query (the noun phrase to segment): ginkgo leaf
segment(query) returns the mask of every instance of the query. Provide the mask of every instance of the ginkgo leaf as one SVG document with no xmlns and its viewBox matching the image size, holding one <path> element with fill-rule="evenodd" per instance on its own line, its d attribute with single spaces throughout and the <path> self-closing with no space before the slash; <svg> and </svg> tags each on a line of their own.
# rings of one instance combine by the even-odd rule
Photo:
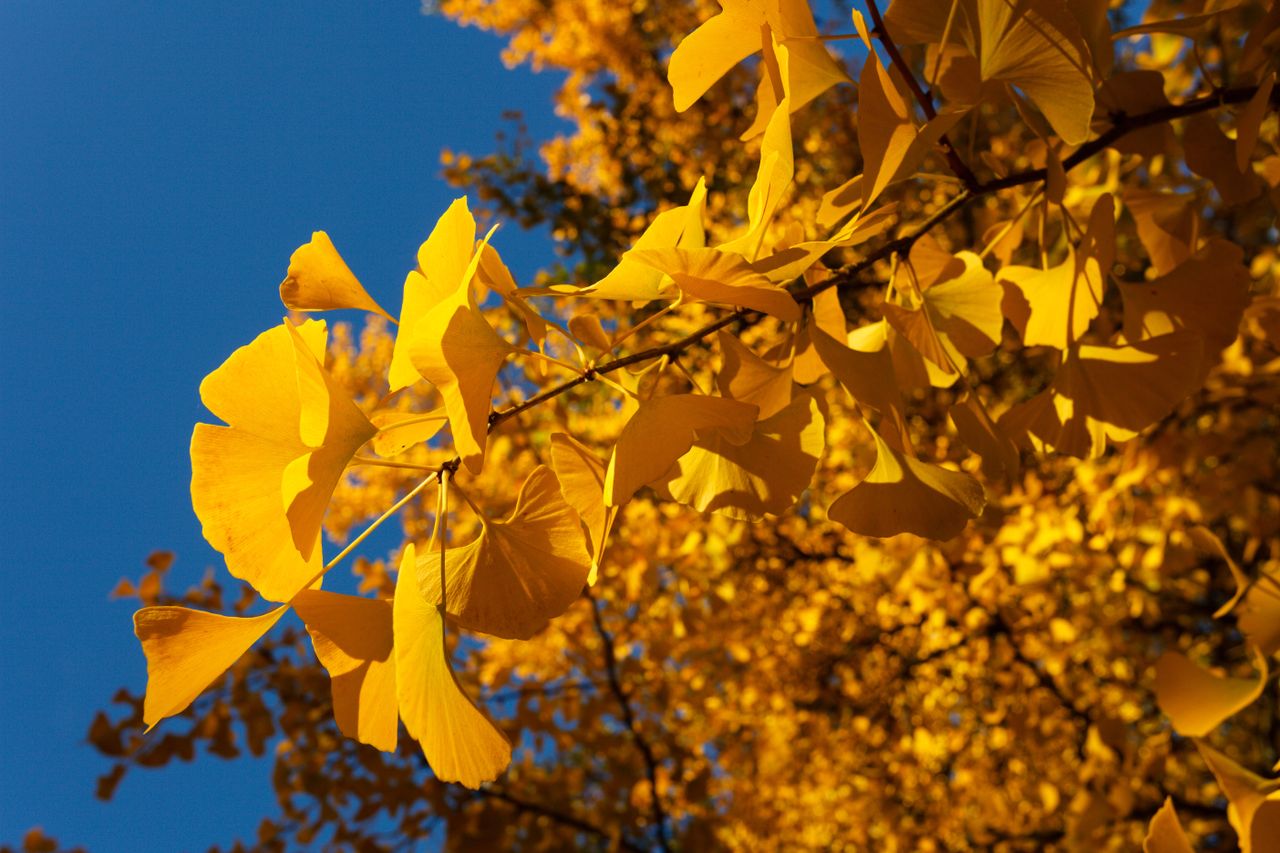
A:
<svg viewBox="0 0 1280 853">
<path fill-rule="evenodd" d="M 992 419 L 980 402 L 971 394 L 965 394 L 947 411 L 960 439 L 974 452 L 980 456 L 984 475 L 990 480 L 1001 480 L 1011 484 L 1020 469 L 1020 456 L 1016 445 Z"/>
<path fill-rule="evenodd" d="M 397 744 L 399 720 L 397 712 L 396 668 L 394 655 L 392 602 L 388 601 L 309 589 L 299 593 L 291 603 L 305 624 L 318 659 L 330 676 L 335 721 L 344 735 L 386 752 L 394 752 Z"/>
<path fill-rule="evenodd" d="M 997 81 L 1017 87 L 1031 99 L 1067 145 L 1079 145 L 1087 139 L 1094 106 L 1089 51 L 1065 0 L 894 0 L 885 16 L 886 24 L 894 38 L 905 43 L 937 43 L 945 36 L 953 2 L 958 2 L 948 39 L 963 46 L 977 61 L 982 81 Z"/>
<path fill-rule="evenodd" d="M 718 511 L 735 518 L 759 518 L 765 515 L 779 515 L 794 505 L 808 485 L 825 447 L 824 420 L 816 402 L 809 394 L 798 397 L 773 415 L 756 423 L 750 439 L 743 443 L 730 442 L 717 429 L 698 439 L 654 487 L 673 499 L 703 512 Z"/>
<path fill-rule="evenodd" d="M 916 241 L 909 256 L 910 268 L 917 277 L 916 284 L 921 291 L 923 306 L 932 326 L 953 360 L 959 363 L 960 357 L 979 358 L 991 353 L 1000 342 L 1003 322 L 1002 303 L 1003 291 L 977 254 L 965 251 L 953 255 L 943 250 L 932 238 Z"/>
<path fill-rule="evenodd" d="M 1194 853 L 1194 849 L 1187 838 L 1178 819 L 1171 796 L 1167 798 L 1151 820 L 1143 844 L 1143 853 Z"/>
<path fill-rule="evenodd" d="M 961 532 L 969 520 L 981 514 L 986 504 L 986 497 L 981 485 L 969 475 L 917 460 L 911 455 L 896 451 L 885 442 L 878 432 L 868 426 L 875 441 L 877 453 L 875 465 L 864 480 L 834 501 L 828 509 L 828 517 L 858 534 L 882 538 L 907 533 L 938 540 L 950 539 Z"/>
<path fill-rule="evenodd" d="M 797 278 L 810 271 L 824 255 L 836 248 L 848 248 L 861 243 L 886 231 L 895 223 L 896 202 L 882 205 L 864 215 L 860 214 L 852 219 L 837 231 L 824 239 L 798 242 L 788 245 L 776 244 L 768 254 L 757 258 L 750 266 L 774 283 L 785 283 Z"/>
<path fill-rule="evenodd" d="M 709 434 L 711 430 L 722 430 L 726 440 L 740 444 L 749 440 L 759 411 L 756 405 L 729 399 L 692 394 L 679 394 L 660 397 L 643 402 L 624 428 L 615 445 L 608 466 L 604 487 L 606 506 L 622 506 L 642 487 L 660 478 L 679 457 L 685 454 L 700 436 Z"/>
<path fill-rule="evenodd" d="M 414 546 L 409 543 L 401 560 L 393 606 L 393 624 L 398 712 L 410 736 L 418 741 L 436 777 L 445 782 L 456 781 L 473 790 L 498 777 L 510 764 L 511 744 L 505 735 L 469 697 L 454 676 L 445 644 L 445 622 L 438 605 L 431 604 L 418 584 L 418 567 L 432 555 L 415 556 Z"/>
<path fill-rule="evenodd" d="M 758 417 L 763 420 L 775 414 L 791 402 L 793 382 L 790 365 L 776 366 L 766 361 L 728 332 L 721 330 L 717 335 L 724 364 L 715 379 L 722 395 L 740 401 L 754 404 L 759 407 Z"/>
<path fill-rule="evenodd" d="M 1125 346 L 1078 345 L 1068 350 L 1051 386 L 1029 401 L 1014 406 L 998 420 L 1000 427 L 1015 440 L 1024 440 L 1036 449 L 1051 448 L 1063 454 L 1094 459 L 1105 449 L 1105 438 L 1124 442 L 1165 416 L 1198 385 L 1203 340 L 1196 333 L 1180 332 Z"/>
<path fill-rule="evenodd" d="M 832 86 L 851 81 L 842 64 L 834 59 L 815 30 L 813 35 L 784 39 L 772 27 L 761 41 L 760 79 L 756 94 L 756 112 L 752 124 L 738 139 L 745 142 L 761 134 L 783 100 L 787 101 L 790 113 L 795 113 Z M 781 0 L 784 14 L 788 6 L 805 13 L 812 28 L 812 17 L 806 0 Z"/>
<path fill-rule="evenodd" d="M 485 319 L 476 302 L 471 282 L 481 259 L 481 251 L 476 251 L 454 283 L 454 289 L 422 315 L 413 327 L 409 349 L 410 359 L 417 372 L 440 392 L 449 421 L 456 451 L 470 472 L 479 473 L 483 466 L 493 389 L 498 372 L 514 348 L 498 335 Z M 465 234 L 469 248 L 475 232 L 467 233 L 466 222 L 474 224 L 463 198 L 460 212 L 455 214 L 457 203 L 443 217 L 432 238 L 442 229 L 445 218 L 465 220 L 462 224 L 452 222 L 446 231 L 459 240 Z M 447 269 L 461 256 L 452 254 Z"/>
<path fill-rule="evenodd" d="M 1151 21 L 1117 30 L 1112 33 L 1112 38 L 1117 40 L 1133 36 L 1157 33 L 1178 35 L 1193 38 L 1205 33 L 1209 25 L 1215 22 L 1218 17 L 1237 8 L 1239 4 L 1234 4 L 1207 13 L 1188 15 L 1170 19 Z"/>
<path fill-rule="evenodd" d="M 811 302 L 811 309 L 796 334 L 794 347 L 793 372 L 794 380 L 801 384 L 812 384 L 828 372 L 828 368 L 816 347 L 816 343 L 813 339 L 815 329 L 825 332 L 827 336 L 839 341 L 845 340 L 847 325 L 837 288 L 830 288 L 817 294 Z"/>
<path fill-rule="evenodd" d="M 1277 79 L 1274 72 L 1265 77 L 1255 93 L 1240 113 L 1238 121 L 1236 144 L 1236 164 L 1239 171 L 1243 172 L 1247 170 L 1255 149 L 1262 123 L 1270 106 L 1270 99 Z"/>
<path fill-rule="evenodd" d="M 504 303 L 524 327 L 529 338 L 540 351 L 544 349 L 548 323 L 528 303 L 525 296 L 528 291 L 522 292 L 497 250 L 486 241 L 481 241 L 478 250 L 480 259 L 475 278 L 479 284 L 500 295 Z"/>
<path fill-rule="evenodd" d="M 231 574 L 250 583 L 268 600 L 286 601 L 318 575 L 320 529 L 324 511 L 349 459 L 376 431 L 346 394 L 321 367 L 316 354 L 324 352 L 324 324 L 310 320 L 296 331 L 287 324 L 271 329 L 237 351 L 201 383 L 201 395 L 207 407 L 230 426 L 196 425 L 192 439 L 192 503 L 209 544 L 224 554 Z"/>
<path fill-rule="evenodd" d="M 916 129 L 911 116 L 911 108 L 879 61 L 871 53 L 863 67 L 859 85 L 859 91 L 857 131 L 860 150 L 864 159 L 863 192 L 862 207 L 867 208 L 893 178 L 916 136 Z"/>
<path fill-rule="evenodd" d="M 565 500 L 577 512 L 586 528 L 588 536 L 587 541 L 592 558 L 592 564 L 587 580 L 588 585 L 594 586 L 610 529 L 618 511 L 618 507 L 605 507 L 604 487 L 607 465 L 586 447 L 566 433 L 553 433 L 550 437 L 550 451 L 553 467 Z"/>
<path fill-rule="evenodd" d="M 375 452 L 384 457 L 397 455 L 415 445 L 427 442 L 449 421 L 444 407 L 424 413 L 394 410 L 385 410 L 374 412 L 369 419 L 378 430 L 372 441 L 372 446 Z"/>
<path fill-rule="evenodd" d="M 1156 663 L 1155 688 L 1157 700 L 1161 710 L 1169 717 L 1177 733 L 1190 737 L 1205 737 L 1227 719 L 1254 702 L 1263 693 L 1267 675 L 1266 659 L 1261 654 L 1255 654 L 1255 664 L 1261 670 L 1258 680 L 1224 677 L 1218 676 L 1204 669 L 1179 652 L 1170 651 L 1164 653 Z"/>
<path fill-rule="evenodd" d="M 1195 744 L 1206 764 L 1217 780 L 1228 801 L 1227 815 L 1231 826 L 1236 832 L 1241 853 L 1266 853 L 1272 849 L 1280 823 L 1280 780 L 1262 778 L 1198 739 Z"/>
<path fill-rule="evenodd" d="M 287 308 L 300 311 L 318 311 L 338 309 L 359 309 L 378 314 L 390 320 L 390 316 L 367 292 L 348 267 L 325 232 L 319 231 L 313 233 L 310 242 L 296 250 L 291 257 L 286 277 L 280 286 L 281 299 Z"/>
<path fill-rule="evenodd" d="M 685 295 L 701 301 L 749 308 L 770 314 L 787 323 L 800 320 L 800 308 L 790 293 L 760 274 L 741 256 L 731 252 L 708 248 L 696 249 L 673 249 L 660 250 L 632 250 L 627 256 L 669 275 Z"/>
<path fill-rule="evenodd" d="M 455 200 L 437 221 L 426 241 L 422 243 L 417 252 L 417 269 L 409 272 L 406 278 L 398 329 L 389 374 L 389 391 L 394 392 L 414 384 L 421 377 L 411 361 L 410 348 L 416 337 L 417 327 L 433 308 L 460 288 L 464 277 L 470 278 L 476 227 L 464 196 Z"/>
<path fill-rule="evenodd" d="M 1018 266 L 1007 266 L 1000 270 L 998 278 L 1005 287 L 1003 312 L 1019 331 L 1026 346 L 1046 345 L 1064 350 L 1083 335 L 1100 310 L 1105 284 L 1114 259 L 1114 205 L 1110 194 L 1103 194 L 1094 205 L 1084 239 L 1078 250 L 1072 248 L 1063 263 L 1045 270 Z"/>
<path fill-rule="evenodd" d="M 672 54 L 668 69 L 676 110 L 684 112 L 733 67 L 767 45 L 770 37 L 786 42 L 793 55 L 791 71 L 783 78 L 783 87 L 792 94 L 791 111 L 798 110 L 831 86 L 848 79 L 847 74 L 822 43 L 808 3 L 804 0 L 721 0 L 722 11 L 684 38 Z M 769 74 L 765 73 L 761 87 L 768 86 L 767 92 L 758 96 L 760 103 L 777 102 L 778 94 Z"/>
<path fill-rule="evenodd" d="M 1186 120 L 1182 141 L 1187 168 L 1212 182 L 1224 205 L 1231 207 L 1241 205 L 1257 197 L 1261 192 L 1261 181 L 1251 169 L 1238 167 L 1235 142 L 1224 133 L 1214 117 L 1201 113 L 1192 116 Z"/>
<path fill-rule="evenodd" d="M 885 325 L 881 323 L 863 327 L 855 332 L 855 346 L 847 346 L 816 326 L 810 329 L 810 335 L 816 350 L 838 381 L 855 400 L 882 413 L 902 409 L 901 394 L 895 379 L 892 360 L 886 344 Z"/>
<path fill-rule="evenodd" d="M 148 680 L 143 709 L 143 719 L 150 731 L 160 720 L 184 711 L 197 696 L 227 670 L 260 638 L 274 626 L 287 609 L 285 605 L 255 617 L 231 617 L 174 606 L 145 607 L 134 614 L 134 628 L 147 660 Z"/>
<path fill-rule="evenodd" d="M 748 195 L 748 223 L 744 233 L 718 247 L 724 251 L 740 254 L 749 261 L 754 261 L 761 257 L 765 236 L 780 203 L 795 176 L 795 162 L 787 102 L 785 98 L 769 121 L 761 141 L 760 162 L 755 180 Z"/>
<path fill-rule="evenodd" d="M 1141 341 L 1179 330 L 1191 330 L 1204 335 L 1206 353 L 1216 353 L 1234 342 L 1244 311 L 1249 303 L 1250 274 L 1243 264 L 1243 251 L 1235 244 L 1219 239 L 1211 239 L 1197 254 L 1186 260 L 1171 272 L 1147 282 L 1121 285 L 1124 304 L 1124 335 L 1128 341 Z"/>
<path fill-rule="evenodd" d="M 661 271 L 630 256 L 637 250 L 697 249 L 705 247 L 703 219 L 706 196 L 705 179 L 699 179 L 688 204 L 659 213 L 640 236 L 630 251 L 623 255 L 618 265 L 601 280 L 587 287 L 553 286 L 550 291 L 562 294 L 616 300 L 624 300 L 642 303 L 660 299 L 674 298 L 678 292 L 673 282 Z"/>
<path fill-rule="evenodd" d="M 584 344 L 601 352 L 609 351 L 613 345 L 612 339 L 604 329 L 598 315 L 593 311 L 585 311 L 572 315 L 567 324 L 569 332 L 577 342 Z"/>
<path fill-rule="evenodd" d="M 941 381 L 944 387 L 950 385 L 959 375 L 942 342 L 925 311 L 921 309 L 912 310 L 890 302 L 885 302 L 880 307 L 885 321 L 927 361 L 929 365 L 948 378 Z M 930 378 L 931 384 L 933 380 L 931 372 Z"/>
<path fill-rule="evenodd" d="M 508 639 L 529 639 L 551 620 L 564 612 L 580 595 L 589 577 L 592 561 L 578 512 L 565 500 L 556 474 L 547 466 L 537 466 L 525 480 L 511 515 L 505 521 L 482 520 L 481 534 L 472 542 L 446 551 L 446 597 L 449 617 L 463 628 Z M 440 570 L 434 555 L 424 555 L 418 564 L 418 583 L 428 603 L 440 602 Z"/>
<path fill-rule="evenodd" d="M 1209 553 L 1224 561 L 1236 584 L 1236 592 L 1213 614 L 1214 618 L 1221 618 L 1233 610 L 1248 590 L 1250 582 L 1248 577 L 1230 555 L 1222 541 L 1209 529 L 1201 525 L 1196 525 L 1188 530 L 1189 537 L 1199 550 Z"/>
<path fill-rule="evenodd" d="M 1123 202 L 1135 221 L 1139 238 L 1151 261 L 1157 275 L 1168 274 L 1192 255 L 1194 243 L 1200 230 L 1194 195 L 1129 189 L 1123 195 Z"/>
</svg>

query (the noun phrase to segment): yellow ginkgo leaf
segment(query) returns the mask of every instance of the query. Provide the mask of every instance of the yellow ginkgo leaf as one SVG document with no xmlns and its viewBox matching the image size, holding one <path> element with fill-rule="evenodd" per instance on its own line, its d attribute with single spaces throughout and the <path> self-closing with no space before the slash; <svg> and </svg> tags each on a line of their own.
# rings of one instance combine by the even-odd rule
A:
<svg viewBox="0 0 1280 853">
<path fill-rule="evenodd" d="M 1217 780 L 1228 801 L 1227 815 L 1230 824 L 1236 832 L 1241 853 L 1267 853 L 1273 849 L 1280 823 L 1280 780 L 1262 778 L 1198 739 L 1195 744 L 1206 764 Z"/>
<path fill-rule="evenodd" d="M 832 337 L 819 327 L 811 327 L 810 334 L 815 348 L 836 379 L 855 400 L 882 413 L 902 409 L 901 393 L 895 379 L 892 360 L 886 344 L 885 324 L 881 322 L 862 327 L 854 332 L 853 346 L 848 346 Z"/>
<path fill-rule="evenodd" d="M 852 247 L 884 232 L 896 222 L 896 203 L 882 205 L 864 215 L 859 214 L 826 239 L 796 242 L 789 245 L 775 244 L 768 254 L 757 258 L 752 264 L 753 268 L 774 283 L 786 283 L 811 271 L 820 259 L 833 249 Z"/>
<path fill-rule="evenodd" d="M 496 778 L 510 763 L 511 743 L 464 691 L 452 671 L 445 643 L 445 622 L 438 606 L 428 602 L 418 584 L 418 566 L 432 554 L 417 558 L 412 543 L 402 556 L 393 605 L 393 620 L 397 702 L 400 716 L 410 736 L 418 741 L 436 777 L 445 782 L 459 782 L 472 790 Z"/>
<path fill-rule="evenodd" d="M 977 61 L 982 81 L 997 81 L 1015 86 L 1034 102 L 1059 136 L 1069 145 L 1079 145 L 1087 139 L 1094 108 L 1091 62 L 1087 46 L 1065 0 L 894 0 L 886 15 L 886 23 L 893 38 L 910 43 L 938 43 L 949 30 L 949 42 L 961 44 Z"/>
<path fill-rule="evenodd" d="M 1167 275 L 1191 256 L 1201 228 L 1194 194 L 1151 191 L 1131 188 L 1123 193 L 1123 203 L 1135 220 L 1139 238 L 1157 275 Z"/>
<path fill-rule="evenodd" d="M 415 445 L 429 441 L 448 421 L 448 415 L 444 407 L 423 413 L 394 410 L 385 410 L 374 412 L 369 418 L 378 431 L 372 441 L 372 446 L 375 452 L 384 457 L 397 455 Z"/>
<path fill-rule="evenodd" d="M 796 332 L 793 371 L 794 381 L 803 384 L 812 384 L 828 372 L 828 368 L 818 351 L 814 339 L 815 329 L 838 341 L 845 340 L 847 325 L 843 309 L 840 303 L 838 290 L 833 287 L 816 294 L 811 303 L 811 310 L 807 313 L 803 323 Z"/>
<path fill-rule="evenodd" d="M 1140 341 L 1184 329 L 1200 332 L 1206 340 L 1206 354 L 1214 354 L 1235 341 L 1244 310 L 1248 307 L 1251 278 L 1243 262 L 1243 251 L 1232 242 L 1212 238 L 1200 251 L 1180 264 L 1172 271 L 1149 282 L 1124 284 L 1120 287 L 1124 305 L 1124 334 L 1128 341 Z"/>
<path fill-rule="evenodd" d="M 721 0 L 722 11 L 684 38 L 672 54 L 668 70 L 677 112 L 685 111 L 734 66 L 764 47 L 771 35 L 779 41 L 794 40 L 787 45 L 795 53 L 794 68 L 783 80 L 783 87 L 793 92 L 793 110 L 797 110 L 831 86 L 848 79 L 843 69 L 822 44 L 809 4 L 804 0 Z M 776 87 L 771 80 L 767 84 L 776 102 Z M 770 100 L 763 93 L 760 101 Z"/>
<path fill-rule="evenodd" d="M 1109 194 L 1103 194 L 1094 205 L 1084 240 L 1078 250 L 1072 248 L 1062 263 L 1044 270 L 1030 267 L 1007 266 L 1000 270 L 998 278 L 1005 287 L 1003 311 L 1020 333 L 1026 346 L 1046 345 L 1064 350 L 1083 335 L 1100 310 L 1105 284 L 1114 260 L 1114 204 Z"/>
<path fill-rule="evenodd" d="M 548 466 L 537 466 L 522 485 L 513 513 L 504 521 L 482 520 L 481 534 L 472 542 L 446 551 L 446 599 L 450 618 L 463 628 L 508 639 L 529 639 L 551 620 L 564 612 L 580 595 L 588 579 L 592 562 L 579 514 L 565 499 L 557 476 Z M 418 564 L 418 584 L 429 603 L 440 601 L 440 570 L 436 555 L 424 555 Z"/>
<path fill-rule="evenodd" d="M 141 609 L 134 614 L 134 628 L 147 660 L 148 680 L 142 716 L 149 730 L 164 718 L 180 713 L 207 687 L 230 667 L 261 637 L 275 625 L 288 607 L 282 606 L 255 617 L 230 617 L 174 606 L 155 606 Z"/>
<path fill-rule="evenodd" d="M 586 310 L 572 315 L 567 324 L 568 330 L 576 341 L 600 352 L 609 351 L 613 345 L 612 338 L 604 329 L 597 313 L 592 310 Z"/>
<path fill-rule="evenodd" d="M 280 286 L 281 299 L 286 307 L 299 311 L 318 311 L 349 308 L 365 310 L 392 319 L 388 313 L 370 296 L 348 267 L 325 232 L 318 231 L 313 234 L 310 242 L 296 250 L 291 257 L 286 277 Z"/>
<path fill-rule="evenodd" d="M 718 511 L 735 518 L 759 518 L 765 515 L 779 515 L 794 505 L 808 485 L 825 447 L 824 420 L 814 398 L 805 393 L 773 415 L 756 423 L 750 439 L 743 443 L 730 442 L 717 430 L 697 439 L 689 450 L 681 456 L 655 487 L 675 500 L 701 512 Z"/>
<path fill-rule="evenodd" d="M 864 209 L 874 201 L 893 178 L 916 136 L 911 107 L 874 54 L 870 54 L 863 68 L 860 80 L 857 125 L 858 142 L 865 164 L 862 205 Z"/>
<path fill-rule="evenodd" d="M 1209 734 L 1227 719 L 1254 702 L 1262 693 L 1266 683 L 1267 671 L 1266 659 L 1259 654 L 1255 654 L 1255 664 L 1261 670 L 1258 680 L 1224 677 L 1218 676 L 1204 669 L 1179 652 L 1167 651 L 1156 662 L 1155 688 L 1157 701 L 1161 709 L 1170 719 L 1174 728 L 1179 734 L 1190 737 L 1202 737 Z"/>
<path fill-rule="evenodd" d="M 1097 458 L 1105 448 L 1105 438 L 1123 442 L 1164 417 L 1198 386 L 1203 339 L 1194 333 L 1178 332 L 1127 346 L 1100 346 L 1078 345 L 1068 350 L 1051 386 L 1032 399 L 1014 406 L 998 420 L 1006 434 L 1039 450 L 1047 448 L 1082 458 Z"/>
<path fill-rule="evenodd" d="M 752 125 L 739 138 L 743 141 L 753 139 L 763 131 L 783 100 L 787 100 L 788 112 L 795 113 L 831 87 L 851 80 L 841 62 L 834 59 L 817 32 L 807 0 L 780 0 L 781 19 L 771 25 L 767 38 L 761 38 L 761 73 L 756 95 L 756 112 Z M 782 35 L 784 27 L 789 35 Z"/>
<path fill-rule="evenodd" d="M 587 542 L 592 558 L 592 565 L 587 580 L 588 586 L 595 584 L 610 528 L 618 511 L 618 507 L 605 507 L 604 486 L 607 468 L 606 463 L 570 435 L 563 433 L 553 433 L 550 437 L 550 451 L 552 462 L 564 498 L 580 517 L 587 530 Z"/>
<path fill-rule="evenodd" d="M 700 301 L 748 308 L 772 315 L 786 322 L 797 322 L 800 318 L 800 307 L 789 293 L 756 271 L 740 254 L 711 248 L 694 249 L 632 250 L 627 256 L 670 276 L 685 296 Z"/>
<path fill-rule="evenodd" d="M 1225 562 L 1236 584 L 1236 592 L 1213 614 L 1214 618 L 1221 618 L 1231 612 L 1248 591 L 1250 584 L 1249 578 L 1230 555 L 1221 539 L 1206 527 L 1198 525 L 1188 529 L 1188 536 L 1199 550 L 1211 554 Z"/>
<path fill-rule="evenodd" d="M 1269 657 L 1280 651 L 1280 571 L 1273 567 L 1264 567 L 1258 580 L 1249 587 L 1236 611 L 1237 626 L 1252 646 Z"/>
<path fill-rule="evenodd" d="M 660 397 L 643 402 L 625 426 L 614 447 L 607 469 L 604 488 L 606 506 L 623 505 L 642 487 L 662 477 L 677 459 L 689 450 L 697 439 L 713 430 L 722 430 L 724 437 L 732 443 L 740 444 L 749 440 L 759 411 L 756 405 L 729 399 L 692 394 L 680 394 Z"/>
<path fill-rule="evenodd" d="M 630 253 L 641 250 L 696 249 L 705 247 L 705 234 L 702 220 L 706 197 L 705 179 L 700 179 L 687 205 L 674 208 L 658 214 L 615 268 L 601 280 L 587 287 L 552 286 L 552 292 L 563 294 L 615 300 L 624 300 L 643 303 L 658 299 L 673 299 L 678 293 L 673 281 L 659 270 L 632 257 Z"/>
<path fill-rule="evenodd" d="M 192 502 L 208 542 L 224 554 L 231 574 L 250 583 L 268 600 L 287 601 L 319 574 L 319 540 L 324 511 L 349 459 L 376 431 L 341 387 L 324 371 L 316 355 L 324 356 L 324 323 L 310 321 L 296 329 L 287 324 L 271 329 L 237 351 L 201 383 L 201 396 L 207 407 L 230 426 L 196 425 L 192 439 Z"/>
<path fill-rule="evenodd" d="M 934 329 L 953 360 L 959 363 L 962 357 L 979 358 L 989 354 L 1000 343 L 1003 320 L 1002 305 L 1003 291 L 977 254 L 965 251 L 954 255 L 944 250 L 931 237 L 916 241 L 909 256 L 909 268 L 916 277 L 915 284 L 921 292 L 924 309 Z"/>
<path fill-rule="evenodd" d="M 766 361 L 728 332 L 721 330 L 718 335 L 723 364 L 715 379 L 722 395 L 737 400 L 758 405 L 760 419 L 768 418 L 791 403 L 793 383 L 791 365 L 776 366 Z"/>
<path fill-rule="evenodd" d="M 389 391 L 394 392 L 414 384 L 420 377 L 411 360 L 410 347 L 415 338 L 417 326 L 435 306 L 459 289 L 463 278 L 469 276 L 475 240 L 475 221 L 469 211 L 466 199 L 462 197 L 455 200 L 437 222 L 427 240 L 422 243 L 417 253 L 417 269 L 409 272 L 405 281 L 402 306 L 389 375 Z"/>
<path fill-rule="evenodd" d="M 1143 853 L 1194 853 L 1194 849 L 1187 838 L 1178 819 L 1171 797 L 1166 797 L 1165 802 L 1151 820 L 1143 844 Z"/>
<path fill-rule="evenodd" d="M 395 752 L 398 734 L 396 671 L 393 643 L 393 618 L 391 601 L 307 589 L 296 595 L 291 604 L 305 623 L 318 659 L 330 675 L 335 720 L 344 735 L 386 752 Z"/>
<path fill-rule="evenodd" d="M 875 441 L 877 453 L 875 465 L 864 480 L 832 503 L 828 510 L 828 517 L 856 533 L 881 538 L 907 533 L 937 540 L 949 539 L 960 533 L 969 520 L 981 514 L 987 502 L 982 486 L 969 475 L 917 460 L 912 455 L 896 451 L 873 429 L 868 426 Z"/>
<path fill-rule="evenodd" d="M 496 249 L 486 241 L 481 241 L 478 250 L 480 259 L 476 275 L 479 284 L 500 295 L 505 305 L 523 326 L 531 341 L 540 351 L 544 349 L 547 330 L 547 323 L 527 301 L 525 297 L 530 291 L 522 291 L 517 285 L 513 276 Z"/>
<path fill-rule="evenodd" d="M 408 344 L 411 362 L 417 373 L 437 388 L 443 399 L 457 453 L 471 473 L 479 473 L 483 466 L 492 393 L 498 372 L 514 348 L 499 336 L 483 317 L 471 286 L 483 252 L 476 251 L 453 285 L 453 289 L 418 319 L 412 329 L 412 338 Z M 432 233 L 432 240 L 443 229 L 457 240 L 465 235 L 469 251 L 475 231 L 468 232 L 466 223 L 474 224 L 463 198 L 461 208 L 456 201 Z M 447 270 L 453 271 L 460 256 L 449 246 Z M 452 220 L 446 229 L 444 224 L 446 218 Z"/>
<path fill-rule="evenodd" d="M 748 223 L 744 233 L 720 246 L 722 250 L 739 254 L 753 262 L 762 256 L 765 236 L 781 201 L 794 178 L 795 166 L 789 115 L 785 99 L 770 119 L 761 142 L 760 162 L 755 180 L 748 195 Z"/>
</svg>

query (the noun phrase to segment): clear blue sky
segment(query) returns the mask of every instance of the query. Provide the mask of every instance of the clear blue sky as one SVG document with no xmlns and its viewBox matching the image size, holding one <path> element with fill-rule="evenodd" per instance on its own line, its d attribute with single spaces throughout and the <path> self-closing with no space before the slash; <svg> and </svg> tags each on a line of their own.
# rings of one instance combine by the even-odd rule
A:
<svg viewBox="0 0 1280 853">
<path fill-rule="evenodd" d="M 489 152 L 504 109 L 523 108 L 536 137 L 554 133 L 550 96 L 558 79 L 501 67 L 498 38 L 420 13 L 416 0 L 187 3 L 6 0 L 0 4 L 0 425 L 5 462 L 0 487 L 0 563 L 7 581 L 0 608 L 0 842 L 17 842 L 30 825 L 95 851 L 199 850 L 253 834 L 258 818 L 274 811 L 268 763 L 200 756 L 194 764 L 128 775 L 110 805 L 93 799 L 94 778 L 108 767 L 83 740 L 93 714 L 122 685 L 141 690 L 146 666 L 131 629 L 132 603 L 107 601 L 107 593 L 122 575 L 135 576 L 151 549 L 177 551 L 172 583 L 184 589 L 219 559 L 203 541 L 190 505 L 188 446 L 192 424 L 205 417 L 196 392 L 200 379 L 231 352 L 284 315 L 276 290 L 292 251 L 316 229 L 326 229 L 375 297 L 393 310 L 417 246 L 454 194 L 438 176 L 440 148 Z M 497 243 L 520 275 L 551 259 L 547 240 L 507 226 Z"/>
</svg>

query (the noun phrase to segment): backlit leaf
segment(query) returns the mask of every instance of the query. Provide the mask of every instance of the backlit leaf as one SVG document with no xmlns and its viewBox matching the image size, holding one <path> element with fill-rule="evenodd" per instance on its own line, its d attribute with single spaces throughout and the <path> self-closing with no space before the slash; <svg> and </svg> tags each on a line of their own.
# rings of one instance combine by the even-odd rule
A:
<svg viewBox="0 0 1280 853">
<path fill-rule="evenodd" d="M 1217 676 L 1194 663 L 1179 652 L 1168 651 L 1157 660 L 1155 689 L 1158 703 L 1179 734 L 1190 737 L 1205 737 L 1227 719 L 1249 705 L 1261 695 L 1266 683 L 1267 670 L 1266 659 L 1260 655 L 1255 656 L 1255 664 L 1261 671 L 1258 680 Z"/>
<path fill-rule="evenodd" d="M 372 312 L 392 320 L 391 316 L 370 296 L 348 267 L 325 232 L 319 231 L 313 233 L 310 242 L 296 250 L 291 257 L 286 277 L 280 286 L 281 299 L 287 308 L 300 311 L 317 311 L 339 309 L 358 309 Z"/>
</svg>

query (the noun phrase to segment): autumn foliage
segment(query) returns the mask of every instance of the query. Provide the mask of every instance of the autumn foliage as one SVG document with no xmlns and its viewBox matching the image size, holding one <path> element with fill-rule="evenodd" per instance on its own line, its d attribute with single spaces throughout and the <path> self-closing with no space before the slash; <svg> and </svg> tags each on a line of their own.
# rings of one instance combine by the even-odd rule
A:
<svg viewBox="0 0 1280 853">
<path fill-rule="evenodd" d="M 1280 835 L 1280 696 L 1271 673 L 1280 644 L 1280 266 L 1275 219 L 1280 197 L 1280 5 L 1067 0 L 897 0 L 843 9 L 796 0 L 640 3 L 442 0 L 440 12 L 509 37 L 508 61 L 568 70 L 558 105 L 575 130 L 536 149 L 516 130 L 492 156 L 444 153 L 445 173 L 466 195 L 441 212 L 403 283 L 363 281 L 340 256 L 341 235 L 318 231 L 291 256 L 279 294 L 291 315 L 237 348 L 199 387 L 211 423 L 197 424 L 191 441 L 192 507 L 226 566 L 183 595 L 165 590 L 166 556 L 116 591 L 142 600 L 134 621 L 149 675 L 93 720 L 91 741 L 117 764 L 98 789 L 107 798 L 129 770 L 195 756 L 273 752 L 279 805 L 247 847 L 393 849 L 431 836 L 456 849 L 1148 849 L 1276 849 Z M 502 222 L 549 225 L 557 243 L 537 281 L 517 282 L 502 259 Z M 360 327 L 309 316 L 343 308 L 365 312 Z M 398 545 L 369 548 L 367 535 L 399 525 Z"/>
</svg>

